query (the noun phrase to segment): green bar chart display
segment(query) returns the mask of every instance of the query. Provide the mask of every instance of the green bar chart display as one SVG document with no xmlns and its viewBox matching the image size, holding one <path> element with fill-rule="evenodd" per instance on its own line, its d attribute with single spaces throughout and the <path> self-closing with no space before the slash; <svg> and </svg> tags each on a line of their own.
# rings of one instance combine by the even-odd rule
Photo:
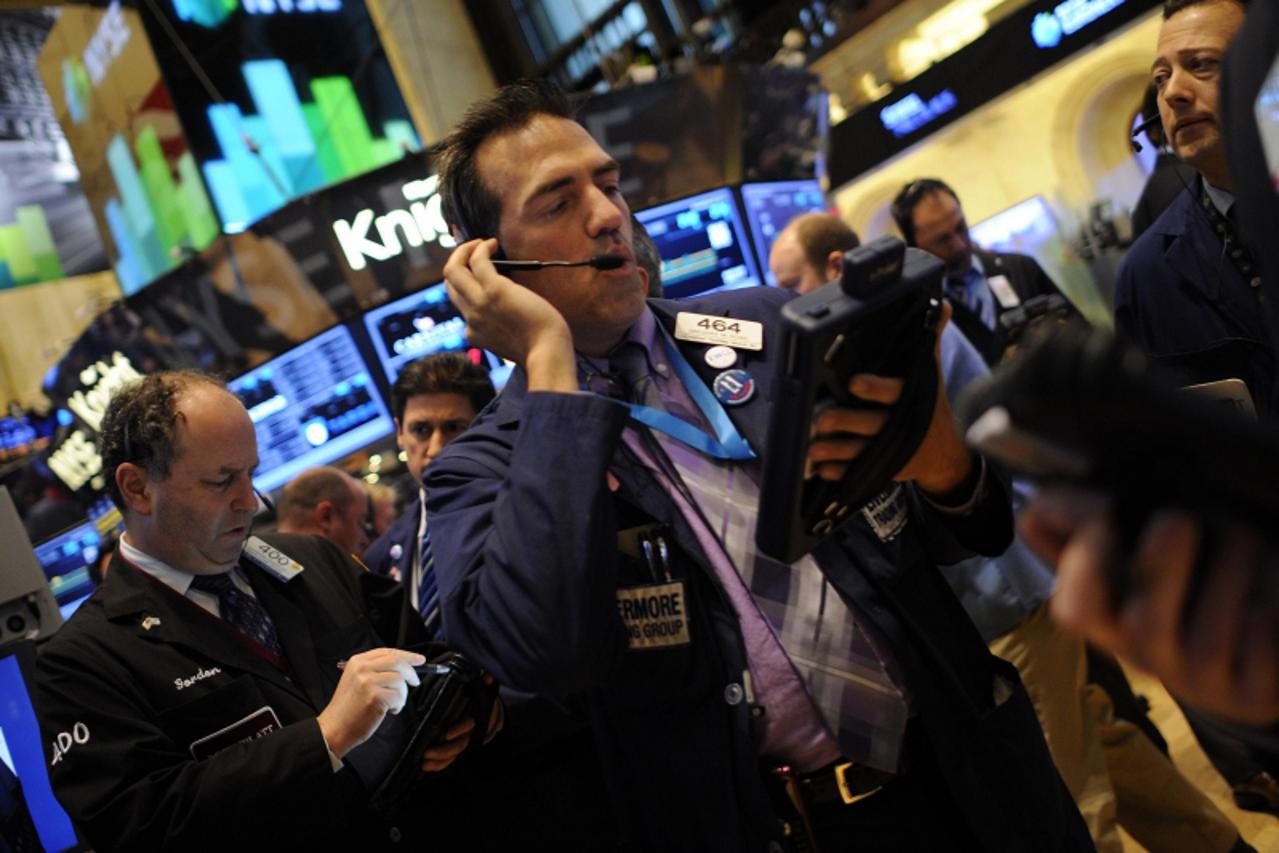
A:
<svg viewBox="0 0 1279 853">
<path fill-rule="evenodd" d="M 140 6 L 141 16 L 223 232 L 240 232 L 293 200 L 395 161 L 422 147 L 363 0 L 160 0 Z M 145 165 L 141 167 L 144 188 L 150 186 Z M 212 100 L 210 90 L 223 96 Z"/>
</svg>

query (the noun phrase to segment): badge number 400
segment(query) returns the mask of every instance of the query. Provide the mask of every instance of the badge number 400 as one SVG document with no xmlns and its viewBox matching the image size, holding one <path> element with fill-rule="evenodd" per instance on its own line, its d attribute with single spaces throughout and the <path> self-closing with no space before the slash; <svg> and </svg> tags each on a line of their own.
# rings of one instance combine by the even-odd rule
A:
<svg viewBox="0 0 1279 853">
<path fill-rule="evenodd" d="M 58 764 L 73 746 L 86 744 L 90 738 L 90 734 L 86 724 L 77 721 L 72 727 L 70 732 L 64 731 L 57 734 L 53 740 L 51 766 Z"/>
</svg>

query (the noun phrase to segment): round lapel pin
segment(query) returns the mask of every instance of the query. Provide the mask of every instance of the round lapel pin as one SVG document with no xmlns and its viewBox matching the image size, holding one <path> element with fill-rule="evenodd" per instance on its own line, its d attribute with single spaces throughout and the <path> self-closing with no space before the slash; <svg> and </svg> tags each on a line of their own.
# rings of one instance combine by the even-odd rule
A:
<svg viewBox="0 0 1279 853">
<path fill-rule="evenodd" d="M 732 369 L 720 373 L 715 379 L 713 385 L 713 391 L 717 399 L 725 405 L 733 406 L 740 405 L 750 400 L 755 391 L 755 380 L 747 371 L 740 369 Z"/>
<path fill-rule="evenodd" d="M 737 353 L 733 348 L 723 345 L 716 345 L 707 349 L 704 355 L 705 363 L 712 368 L 721 369 L 731 368 L 737 362 Z"/>
</svg>

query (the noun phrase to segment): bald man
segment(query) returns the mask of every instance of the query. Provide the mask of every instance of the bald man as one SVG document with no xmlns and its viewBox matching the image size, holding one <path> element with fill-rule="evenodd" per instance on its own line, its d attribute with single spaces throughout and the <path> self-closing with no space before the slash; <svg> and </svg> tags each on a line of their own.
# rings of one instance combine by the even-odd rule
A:
<svg viewBox="0 0 1279 853">
<path fill-rule="evenodd" d="M 359 556 L 370 543 L 364 524 L 368 516 L 368 496 L 360 482 L 345 472 L 329 465 L 306 470 L 285 486 L 277 505 L 278 526 L 279 532 L 317 535 L 328 539 L 350 554 Z"/>
<path fill-rule="evenodd" d="M 770 252 L 769 267 L 780 287 L 793 290 L 800 294 L 807 293 L 840 276 L 843 253 L 858 246 L 860 242 L 855 232 L 837 217 L 823 213 L 807 213 L 792 220 L 777 237 Z"/>
</svg>

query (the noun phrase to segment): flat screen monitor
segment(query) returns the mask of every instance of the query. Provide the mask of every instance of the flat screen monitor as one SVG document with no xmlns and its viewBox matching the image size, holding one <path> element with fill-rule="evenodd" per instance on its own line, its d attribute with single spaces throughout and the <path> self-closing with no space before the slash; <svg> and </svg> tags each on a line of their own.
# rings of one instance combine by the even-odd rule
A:
<svg viewBox="0 0 1279 853">
<path fill-rule="evenodd" d="M 367 331 L 389 384 L 393 384 L 401 369 L 410 362 L 435 353 L 451 351 L 465 351 L 475 364 L 486 367 L 495 386 L 501 389 L 509 375 L 511 367 L 484 350 L 467 346 L 464 319 L 448 299 L 446 285 L 439 283 L 366 312 L 363 319 Z"/>
<path fill-rule="evenodd" d="M 777 286 L 777 281 L 769 269 L 768 258 L 777 235 L 797 216 L 811 212 L 825 212 L 828 208 L 827 200 L 817 180 L 799 180 L 741 184 L 741 197 L 765 282 L 771 286 Z"/>
<path fill-rule="evenodd" d="M 4 790 L 3 798 L 13 805 L 13 813 L 6 822 L 8 849 L 58 852 L 87 849 L 77 836 L 71 820 L 54 797 L 47 774 L 44 747 L 45 741 L 39 729 L 27 686 L 33 675 L 35 655 L 30 643 L 22 642 L 0 650 L 0 785 Z M 68 732 L 71 737 L 79 736 L 79 732 Z"/>
<path fill-rule="evenodd" d="M 229 382 L 227 387 L 242 400 L 255 426 L 260 464 L 253 483 L 265 492 L 282 486 L 306 468 L 328 464 L 393 432 L 392 420 L 348 329 L 339 325 Z"/>
<path fill-rule="evenodd" d="M 1045 244 L 1057 235 L 1057 224 L 1051 211 L 1044 199 L 1036 195 L 969 227 L 973 243 L 989 251 L 1019 253 L 1034 256 L 1040 255 Z"/>
<path fill-rule="evenodd" d="M 637 212 L 636 216 L 651 236 L 661 257 L 663 295 L 668 298 L 683 298 L 713 291 L 758 286 L 761 281 L 731 189 L 721 188 Z"/>
<path fill-rule="evenodd" d="M 49 581 L 50 587 L 64 619 L 68 618 L 93 591 L 94 584 L 90 576 L 90 568 L 99 558 L 102 538 L 95 524 L 89 520 L 57 534 L 34 546 L 35 555 Z"/>
</svg>

